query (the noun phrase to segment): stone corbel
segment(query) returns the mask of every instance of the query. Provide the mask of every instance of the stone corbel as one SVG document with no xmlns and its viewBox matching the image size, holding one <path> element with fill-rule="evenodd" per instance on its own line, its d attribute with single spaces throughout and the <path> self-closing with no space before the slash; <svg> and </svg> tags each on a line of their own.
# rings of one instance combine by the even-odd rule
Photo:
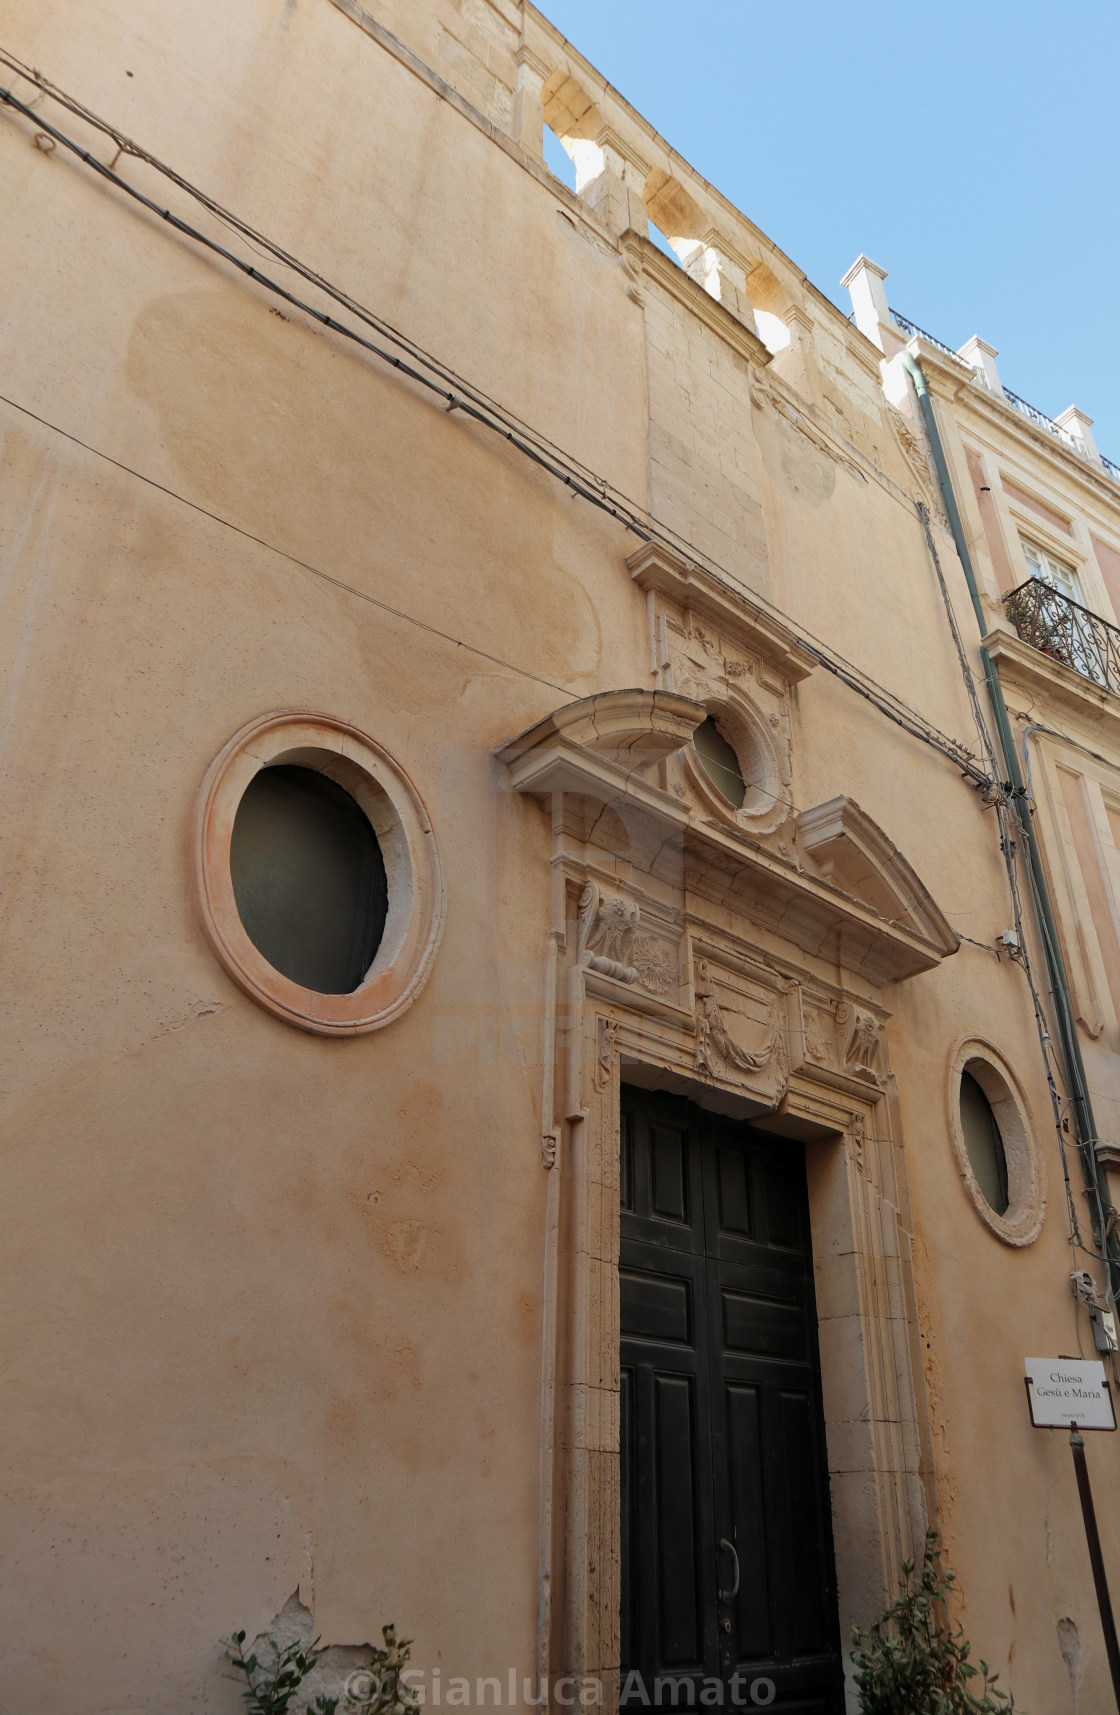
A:
<svg viewBox="0 0 1120 1715">
<path fill-rule="evenodd" d="M 812 319 L 801 306 L 792 305 L 782 317 L 790 337 L 789 345 L 774 360 L 775 371 L 809 401 L 817 402 L 818 389 L 815 385 L 816 358 L 815 354 Z"/>
</svg>

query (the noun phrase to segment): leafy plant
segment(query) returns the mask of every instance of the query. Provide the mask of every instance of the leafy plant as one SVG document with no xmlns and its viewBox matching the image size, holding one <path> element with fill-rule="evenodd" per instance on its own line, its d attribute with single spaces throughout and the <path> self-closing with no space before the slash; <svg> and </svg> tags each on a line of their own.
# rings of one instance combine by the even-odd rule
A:
<svg viewBox="0 0 1120 1715">
<path fill-rule="evenodd" d="M 374 1645 L 369 1673 L 369 1695 L 363 1698 L 356 1696 L 353 1690 L 347 1692 L 347 1708 L 359 1711 L 361 1715 L 412 1715 L 421 1707 L 418 1690 L 401 1683 L 401 1675 L 410 1660 L 411 1639 L 397 1639 L 394 1625 L 385 1625 L 383 1629 L 384 1649 Z M 365 1675 L 353 1677 L 365 1679 Z"/>
<path fill-rule="evenodd" d="M 235 1675 L 242 1675 L 246 1685 L 241 1694 L 249 1715 L 285 1715 L 293 1699 L 324 1653 L 318 1637 L 305 1647 L 297 1641 L 283 1646 L 269 1638 L 264 1659 L 255 1652 L 245 1655 L 246 1631 L 235 1632 L 225 1647 Z M 419 1692 L 400 1681 L 411 1655 L 411 1639 L 397 1639 L 394 1625 L 383 1626 L 384 1647 L 372 1646 L 370 1668 L 350 1676 L 345 1693 L 345 1709 L 356 1715 L 415 1715 L 420 1707 Z M 337 1715 L 342 1698 L 319 1693 L 307 1715 Z"/>
<path fill-rule="evenodd" d="M 297 1641 L 282 1647 L 270 1640 L 268 1657 L 264 1661 L 254 1652 L 247 1656 L 243 1653 L 247 1634 L 243 1630 L 232 1634 L 225 1651 L 236 1673 L 244 1677 L 246 1686 L 241 1695 L 250 1715 L 285 1715 L 294 1696 L 323 1653 L 317 1638 L 305 1647 Z M 319 1694 L 310 1715 L 336 1715 L 340 1699 Z"/>
<path fill-rule="evenodd" d="M 952 1627 L 945 1616 L 945 1603 L 956 1574 L 941 1565 L 936 1531 L 928 1530 L 920 1575 L 911 1560 L 903 1564 L 902 1594 L 868 1630 L 854 1628 L 850 1640 L 862 1715 L 998 1715 L 1015 1710 L 1014 1697 L 996 1688 L 997 1677 L 981 1659 L 978 1668 L 969 1661 L 970 1647 L 960 1626 Z"/>
</svg>

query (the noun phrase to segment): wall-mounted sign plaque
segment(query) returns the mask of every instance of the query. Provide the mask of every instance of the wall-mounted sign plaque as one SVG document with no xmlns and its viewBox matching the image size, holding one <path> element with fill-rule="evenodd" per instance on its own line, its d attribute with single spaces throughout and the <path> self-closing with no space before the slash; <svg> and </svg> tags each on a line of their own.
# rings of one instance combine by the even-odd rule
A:
<svg viewBox="0 0 1120 1715">
<path fill-rule="evenodd" d="M 1063 1359 L 1026 1358 L 1025 1371 L 1032 1424 L 1037 1427 L 1069 1427 L 1074 1423 L 1081 1429 L 1115 1430 L 1116 1422 L 1111 1394 L 1102 1363 L 1098 1361 Z"/>
</svg>

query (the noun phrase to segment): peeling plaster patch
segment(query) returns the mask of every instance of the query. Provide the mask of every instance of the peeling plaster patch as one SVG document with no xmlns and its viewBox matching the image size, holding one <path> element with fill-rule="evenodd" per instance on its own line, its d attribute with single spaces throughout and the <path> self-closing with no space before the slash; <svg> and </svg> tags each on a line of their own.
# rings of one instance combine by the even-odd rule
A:
<svg viewBox="0 0 1120 1715">
<path fill-rule="evenodd" d="M 1087 1662 L 1087 1652 L 1083 1647 L 1075 1621 L 1067 1616 L 1057 1621 L 1057 1630 L 1059 1647 L 1070 1677 L 1072 1700 L 1072 1715 L 1078 1715 L 1080 1688 Z"/>
<path fill-rule="evenodd" d="M 324 1649 L 315 1667 L 303 1682 L 292 1706 L 293 1715 L 303 1715 L 320 1695 L 342 1698 L 347 1678 L 354 1673 L 370 1667 L 373 1657 L 373 1647 L 369 1642 L 358 1645 L 331 1645 Z M 268 1631 L 260 1634 L 253 1640 L 250 1650 L 267 1661 L 270 1643 L 284 1647 L 296 1643 L 306 1650 L 316 1638 L 312 1609 L 304 1604 L 297 1589 L 275 1617 Z"/>
</svg>

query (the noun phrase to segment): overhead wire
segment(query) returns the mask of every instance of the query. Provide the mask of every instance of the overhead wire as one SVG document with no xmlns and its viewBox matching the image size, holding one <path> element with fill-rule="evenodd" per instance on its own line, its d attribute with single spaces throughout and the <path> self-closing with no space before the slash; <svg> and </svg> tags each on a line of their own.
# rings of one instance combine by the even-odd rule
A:
<svg viewBox="0 0 1120 1715">
<path fill-rule="evenodd" d="M 934 542 L 926 507 L 917 507 L 936 569 L 982 752 L 989 765 L 986 773 L 969 750 L 759 595 L 728 570 L 507 407 L 501 405 L 358 300 L 275 243 L 37 71 L 0 48 L 0 64 L 36 87 L 34 102 L 24 102 L 11 90 L 0 88 L 0 103 L 25 117 L 104 180 L 162 220 L 334 334 L 347 339 L 443 401 L 446 412 L 460 412 L 492 432 L 593 507 L 611 517 L 641 542 L 659 542 L 705 569 L 757 615 L 775 619 L 815 661 L 892 722 L 957 765 L 963 777 L 995 804 L 1011 889 L 1022 964 L 1030 986 L 1059 1138 L 1073 1243 L 1085 1251 L 1072 1198 L 1049 1037 L 1030 966 L 1022 923 L 1006 797 Z M 2 393 L 2 402 L 118 469 L 338 589 L 501 668 L 572 697 L 574 691 L 440 629 L 268 541 L 109 454 Z M 292 291 L 150 197 L 113 170 L 122 153 L 146 165 L 200 205 L 258 255 L 265 255 L 315 288 L 387 343 L 377 344 Z M 109 167 L 36 111 L 45 96 L 114 142 L 116 153 Z M 961 939 L 998 954 L 998 950 L 963 935 Z"/>
<path fill-rule="evenodd" d="M 1108 1276 L 1108 1259 L 1084 1242 L 1069 1170 L 1059 1082 L 1065 1082 L 1053 1048 L 1029 953 L 1016 866 L 1018 842 L 1014 839 L 1010 813 L 1012 785 L 1009 780 L 996 793 L 992 801 L 1000 832 L 1000 844 L 1010 893 L 1018 952 L 1015 960 L 1026 976 L 1048 1089 L 1063 1176 L 1071 1252 L 1075 1262 L 1079 1251 L 1103 1265 Z M 947 620 L 983 753 L 989 758 L 994 778 L 998 776 L 994 745 L 981 708 L 977 688 L 931 528 L 928 508 L 919 501 L 916 505 L 936 574 Z M 1104 1232 L 1104 1217 L 1097 1192 L 1099 1231 Z M 1041 913 L 1039 919 L 1043 935 L 1048 934 Z M 1068 1108 L 1072 1100 L 1067 1090 L 1064 1102 Z M 1055 1004 L 1061 1004 L 1060 998 L 1052 993 Z"/>
<path fill-rule="evenodd" d="M 0 62 L 75 116 L 110 138 L 121 152 L 137 158 L 168 179 L 234 231 L 323 292 L 408 357 L 398 356 L 305 300 L 145 194 L 32 109 L 12 91 L 0 88 L 0 103 L 28 118 L 101 177 L 158 217 L 330 331 L 348 339 L 443 401 L 446 410 L 460 412 L 494 433 L 594 507 L 612 517 L 640 541 L 660 543 L 700 565 L 758 616 L 776 620 L 823 667 L 916 739 L 941 752 L 979 787 L 991 784 L 966 745 L 944 734 L 931 722 L 776 607 L 619 490 L 429 354 L 423 348 L 255 230 L 121 132 L 2 49 Z"/>
<path fill-rule="evenodd" d="M 578 694 L 570 688 L 557 683 L 455 636 L 389 603 L 284 549 L 182 494 L 168 485 L 118 459 L 1 392 L 0 401 L 110 465 L 218 524 L 287 561 L 326 583 L 430 634 L 519 676 L 573 698 Z"/>
</svg>

